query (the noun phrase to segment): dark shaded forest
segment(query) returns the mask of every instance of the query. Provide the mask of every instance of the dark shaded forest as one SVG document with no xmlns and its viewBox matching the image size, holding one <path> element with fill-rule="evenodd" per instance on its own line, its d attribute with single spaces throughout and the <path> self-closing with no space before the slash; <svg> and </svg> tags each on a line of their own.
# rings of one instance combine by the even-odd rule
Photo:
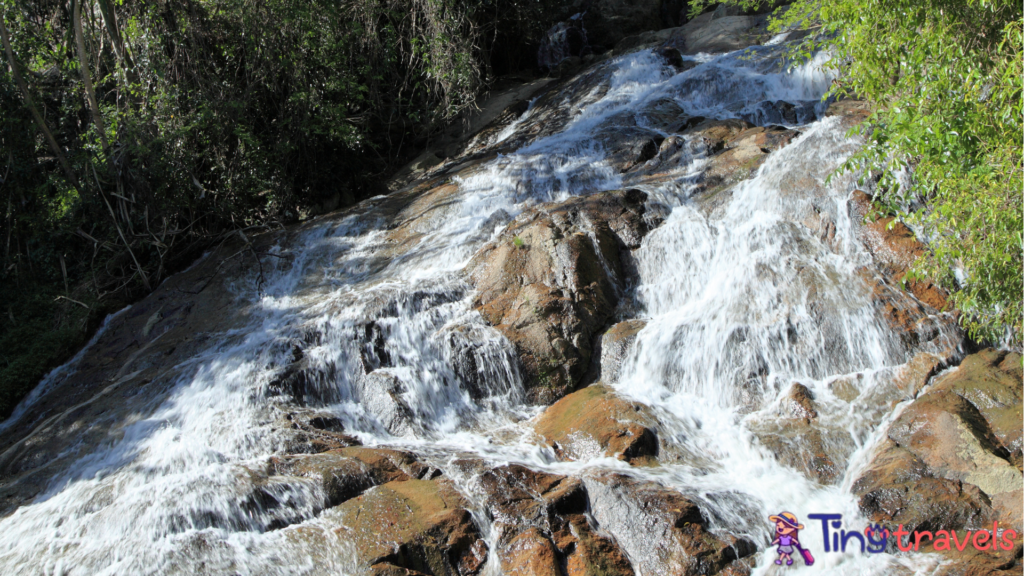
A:
<svg viewBox="0 0 1024 576">
<path fill-rule="evenodd" d="M 3 65 L 0 69 L 0 240 L 3 252 L 0 282 L 0 415 L 6 415 L 46 371 L 70 357 L 107 314 L 133 301 L 228 236 L 278 227 L 385 192 L 386 177 L 417 153 L 446 124 L 471 107 L 475 97 L 499 75 L 534 66 L 538 40 L 554 17 L 540 3 L 481 0 L 356 0 L 343 2 L 207 0 L 144 2 L 132 0 L 5 0 L 2 5 Z"/>
</svg>

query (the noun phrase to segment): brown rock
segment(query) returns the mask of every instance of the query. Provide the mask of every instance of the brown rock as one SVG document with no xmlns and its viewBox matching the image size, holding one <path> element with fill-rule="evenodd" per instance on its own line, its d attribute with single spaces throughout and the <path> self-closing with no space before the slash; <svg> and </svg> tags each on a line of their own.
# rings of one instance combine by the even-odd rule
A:
<svg viewBox="0 0 1024 576">
<path fill-rule="evenodd" d="M 501 550 L 500 555 L 502 562 L 503 573 L 509 576 L 562 576 L 560 553 L 551 541 L 536 528 L 530 528 L 517 535 Z"/>
<path fill-rule="evenodd" d="M 1021 497 L 1024 480 L 1019 465 L 1011 462 L 1011 453 L 1007 446 L 1021 437 L 1019 356 L 992 350 L 966 357 L 960 368 L 943 376 L 906 408 L 889 426 L 887 440 L 878 451 L 868 468 L 854 484 L 853 491 L 859 495 L 862 510 L 874 520 L 905 524 L 909 530 L 919 527 L 930 530 L 975 528 L 997 520 L 1004 526 L 1021 531 L 1022 523 Z"/>
<path fill-rule="evenodd" d="M 860 374 L 854 379 L 845 378 L 852 390 L 846 390 L 847 394 L 854 393 L 858 407 L 872 414 L 872 418 L 877 419 L 892 410 L 898 403 L 916 398 L 936 373 L 947 367 L 952 357 L 944 358 L 934 354 L 919 351 L 907 362 L 897 367 L 888 369 L 886 373 L 879 373 L 877 384 L 864 390 L 859 390 Z M 844 385 L 837 381 L 832 386 L 834 391 Z"/>
<path fill-rule="evenodd" d="M 713 119 L 704 121 L 691 128 L 684 130 L 682 134 L 698 137 L 703 141 L 709 154 L 723 150 L 727 143 L 746 131 L 754 127 L 751 123 L 738 119 L 717 120 Z"/>
<path fill-rule="evenodd" d="M 482 469 L 477 477 L 479 489 L 485 494 L 489 510 L 498 528 L 503 571 L 510 574 L 562 574 L 561 569 L 567 574 L 594 575 L 633 575 L 630 564 L 615 542 L 596 533 L 585 515 L 588 504 L 586 491 L 580 479 L 533 471 L 523 466 L 514 464 L 491 469 Z"/>
<path fill-rule="evenodd" d="M 1020 471 L 1022 464 L 1022 394 L 1022 377 L 1021 354 L 990 349 L 966 357 L 957 369 L 944 375 L 933 384 L 934 391 L 948 390 L 964 398 L 985 418 L 993 434 L 1009 453 L 1010 459 Z"/>
<path fill-rule="evenodd" d="M 431 473 L 431 469 L 415 461 L 411 453 L 396 450 L 354 447 L 332 450 L 315 455 L 276 457 L 271 459 L 270 466 L 273 474 L 308 477 L 317 480 L 324 492 L 327 506 L 334 506 L 359 495 L 371 487 L 394 481 L 402 481 L 422 477 Z"/>
<path fill-rule="evenodd" d="M 817 418 L 818 413 L 813 394 L 805 385 L 798 383 L 794 383 L 787 394 L 782 403 L 783 413 L 792 418 L 802 419 L 806 421 Z"/>
<path fill-rule="evenodd" d="M 852 218 L 863 223 L 860 234 L 863 242 L 872 254 L 884 280 L 876 280 L 876 284 L 884 283 L 894 286 L 903 286 L 908 272 L 913 265 L 925 251 L 925 247 L 904 224 L 890 217 L 880 217 L 874 207 L 872 198 L 858 189 L 853 194 L 851 201 Z M 949 308 L 946 291 L 928 279 L 906 281 L 905 287 L 923 306 L 901 303 L 899 298 L 891 296 L 884 287 L 875 285 L 875 296 L 882 304 L 886 311 L 885 317 L 896 327 L 906 334 L 921 318 Z"/>
<path fill-rule="evenodd" d="M 836 484 L 842 480 L 848 463 L 848 457 L 857 447 L 847 430 L 824 426 L 808 419 L 798 418 L 791 418 L 756 424 L 752 427 L 752 431 L 766 448 L 771 451 L 779 462 L 801 472 L 807 477 L 823 484 Z"/>
<path fill-rule="evenodd" d="M 844 124 L 851 126 L 862 122 L 868 118 L 874 111 L 872 105 L 866 101 L 853 99 L 838 100 L 830 104 L 824 115 L 825 117 L 838 116 L 843 120 Z"/>
<path fill-rule="evenodd" d="M 513 342 L 525 370 L 529 398 L 536 402 L 549 402 L 560 397 L 577 385 L 589 366 L 595 337 L 604 327 L 614 310 L 625 274 L 624 252 L 637 247 L 652 225 L 644 219 L 646 194 L 637 190 L 602 193 L 539 206 L 522 215 L 506 229 L 498 239 L 481 249 L 468 266 L 469 276 L 479 292 L 474 305 L 488 323 L 494 326 Z"/>
<path fill-rule="evenodd" d="M 312 410 L 295 410 L 284 415 L 279 423 L 282 429 L 292 431 L 284 450 L 291 454 L 315 454 L 331 450 L 360 445 L 359 439 L 344 433 L 344 427 L 339 419 L 329 413 L 319 412 Z"/>
<path fill-rule="evenodd" d="M 800 133 L 795 130 L 772 127 L 755 127 L 740 119 L 705 121 L 683 132 L 698 135 L 704 143 L 709 159 L 709 165 L 705 170 L 696 192 L 706 196 L 713 196 L 735 184 L 751 177 L 767 158 L 768 154 L 786 145 Z M 701 202 L 708 202 L 703 197 Z"/>
<path fill-rule="evenodd" d="M 586 495 L 581 481 L 576 478 L 538 472 L 516 464 L 512 464 L 484 470 L 479 475 L 479 486 L 487 496 L 487 504 L 491 514 L 498 521 L 510 525 L 524 523 L 534 525 L 549 525 L 557 515 L 582 514 L 586 509 Z"/>
<path fill-rule="evenodd" d="M 900 400 L 916 397 L 924 387 L 938 371 L 946 367 L 946 361 L 936 355 L 922 352 L 914 355 L 911 360 L 900 367 L 893 379 L 897 389 L 903 394 Z"/>
<path fill-rule="evenodd" d="M 939 317 L 937 310 L 923 303 L 898 283 L 876 270 L 861 269 L 859 273 L 871 290 L 871 295 L 880 316 L 896 333 L 908 348 L 914 348 L 924 343 L 932 342 L 943 355 L 952 356 L 962 340 L 962 334 L 950 316 Z"/>
<path fill-rule="evenodd" d="M 854 401 L 860 394 L 860 381 L 864 376 L 858 373 L 857 375 L 840 377 L 833 380 L 828 384 L 830 390 L 836 397 L 845 402 L 849 403 Z"/>
<path fill-rule="evenodd" d="M 890 426 L 888 435 L 896 444 L 909 450 L 924 462 L 935 475 L 976 485 L 991 497 L 1006 492 L 1020 490 L 1024 482 L 1019 471 L 1007 461 L 1008 453 L 991 431 L 983 415 L 964 398 L 948 390 L 928 392 L 911 404 Z"/>
<path fill-rule="evenodd" d="M 628 559 L 614 542 L 608 538 L 599 535 L 592 530 L 584 517 L 580 516 L 571 521 L 571 532 L 577 535 L 577 541 L 566 561 L 566 576 L 633 576 L 634 571 Z"/>
<path fill-rule="evenodd" d="M 640 320 L 628 320 L 616 324 L 601 335 L 598 344 L 600 352 L 598 379 L 608 383 L 613 383 L 617 381 L 620 368 L 626 354 L 635 340 L 637 335 L 646 325 L 646 321 Z"/>
<path fill-rule="evenodd" d="M 614 473 L 601 473 L 584 479 L 591 504 L 591 512 L 602 529 L 614 536 L 617 543 L 636 563 L 636 568 L 644 574 L 675 574 L 682 575 L 715 574 L 737 559 L 750 555 L 757 549 L 750 541 L 732 538 L 721 539 L 707 532 L 704 519 L 696 505 L 677 493 L 653 482 L 647 482 Z"/>
<path fill-rule="evenodd" d="M 966 526 L 979 526 L 994 520 L 992 509 L 986 498 L 976 486 L 933 476 L 925 463 L 908 450 L 902 448 L 887 440 L 876 455 L 868 468 L 854 484 L 852 491 L 858 496 L 861 510 L 871 521 L 894 525 L 901 524 L 909 531 L 918 530 L 962 529 Z"/>
<path fill-rule="evenodd" d="M 607 387 L 601 384 L 595 384 L 567 396 L 546 409 L 535 424 L 535 430 L 562 460 L 581 459 L 603 455 L 614 456 L 632 462 L 642 458 L 656 456 L 658 448 L 657 436 L 652 429 L 654 421 L 641 405 L 619 398 Z"/>
<path fill-rule="evenodd" d="M 391 482 L 377 487 L 336 507 L 343 527 L 336 530 L 340 537 L 353 543 L 358 561 L 378 574 L 399 573 L 405 569 L 438 576 L 476 574 L 483 565 L 486 549 L 462 497 L 444 481 L 409 480 Z"/>
<path fill-rule="evenodd" d="M 1022 546 L 1019 542 L 1010 550 L 992 550 L 978 551 L 968 544 L 962 552 L 955 549 L 943 553 L 949 560 L 941 566 L 935 574 L 941 576 L 1015 576 L 1021 573 Z M 966 534 L 961 532 L 960 537 Z"/>
</svg>

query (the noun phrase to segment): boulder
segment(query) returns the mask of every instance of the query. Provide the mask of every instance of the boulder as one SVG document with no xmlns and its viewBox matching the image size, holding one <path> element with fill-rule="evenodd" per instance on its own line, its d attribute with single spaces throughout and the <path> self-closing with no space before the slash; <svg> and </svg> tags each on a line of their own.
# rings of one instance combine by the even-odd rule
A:
<svg viewBox="0 0 1024 576">
<path fill-rule="evenodd" d="M 632 462 L 643 461 L 658 454 L 658 439 L 654 430 L 655 420 L 645 409 L 643 405 L 620 398 L 605 385 L 595 384 L 566 396 L 546 409 L 537 420 L 534 429 L 562 460 L 582 460 L 602 456 L 612 456 Z"/>
<path fill-rule="evenodd" d="M 562 576 L 560 554 L 550 539 L 543 535 L 539 529 L 531 527 L 513 537 L 505 547 L 499 552 L 504 574 L 510 576 Z"/>
<path fill-rule="evenodd" d="M 800 419 L 780 419 L 775 421 L 758 423 L 752 426 L 752 431 L 763 445 L 771 452 L 780 463 L 798 471 L 808 478 L 825 485 L 841 483 L 849 461 L 848 457 L 857 447 L 853 439 L 846 430 Z"/>
<path fill-rule="evenodd" d="M 440 479 L 435 481 L 421 480 L 392 481 L 376 487 L 341 504 L 335 510 L 342 527 L 335 530 L 340 538 L 351 543 L 358 563 L 376 574 L 408 574 L 422 573 L 437 576 L 462 576 L 479 573 L 486 560 L 487 548 L 467 508 L 469 504 L 446 480 Z"/>
<path fill-rule="evenodd" d="M 519 464 L 511 464 L 493 468 L 483 468 L 478 471 L 477 482 L 482 492 L 487 495 L 487 504 L 490 514 L 494 519 L 507 525 L 513 525 L 521 522 L 526 524 L 543 525 L 558 515 L 582 513 L 586 510 L 586 497 L 581 482 L 576 478 L 535 471 Z"/>
<path fill-rule="evenodd" d="M 473 305 L 488 323 L 496 328 L 514 344 L 523 367 L 528 397 L 535 402 L 551 402 L 575 388 L 589 368 L 594 341 L 612 316 L 624 285 L 629 262 L 629 251 L 638 247 L 641 240 L 656 223 L 645 218 L 646 194 L 637 190 L 606 192 L 538 206 L 525 212 L 509 225 L 496 240 L 484 246 L 474 257 L 467 268 L 470 280 L 477 290 Z"/>
<path fill-rule="evenodd" d="M 967 481 L 980 487 L 989 494 L 996 494 L 1021 487 L 1020 474 L 1007 462 L 1008 453 L 994 436 L 982 414 L 966 399 L 949 390 L 931 390 L 907 407 L 889 427 L 888 437 L 898 445 L 905 447 L 925 462 L 931 470 L 944 477 Z"/>
<path fill-rule="evenodd" d="M 886 440 L 879 448 L 868 467 L 854 483 L 853 492 L 858 496 L 861 512 L 872 521 L 892 525 L 903 524 L 906 530 L 949 530 L 988 524 L 994 519 L 992 509 L 984 495 L 976 486 L 934 476 L 923 461 L 910 451 L 899 446 L 891 440 Z"/>
<path fill-rule="evenodd" d="M 718 573 L 736 561 L 755 552 L 757 547 L 748 540 L 729 537 L 722 539 L 709 533 L 706 528 L 706 521 L 697 505 L 679 494 L 656 483 L 640 480 L 616 473 L 602 472 L 584 478 L 593 517 L 605 531 L 609 533 L 635 563 L 638 571 L 645 574 L 701 575 Z"/>
<path fill-rule="evenodd" d="M 1011 456 L 1011 447 L 1018 446 L 1021 432 L 1021 399 L 1020 356 L 992 349 L 966 357 L 959 368 L 933 380 L 932 385 L 897 416 L 887 430 L 887 437 L 864 472 L 853 484 L 853 492 L 859 496 L 862 512 L 874 521 L 905 525 L 908 530 L 920 529 L 927 530 L 976 528 L 998 520 L 1002 526 L 1022 532 L 1021 497 L 1024 483 L 1018 457 Z"/>
<path fill-rule="evenodd" d="M 782 400 L 781 407 L 784 415 L 790 418 L 794 418 L 803 420 L 807 422 L 818 417 L 818 411 L 815 403 L 813 393 L 804 385 L 799 383 L 795 383 L 790 387 L 789 391 Z"/>
<path fill-rule="evenodd" d="M 842 377 L 828 384 L 834 394 L 848 398 L 847 402 L 855 403 L 859 411 L 876 423 L 886 414 L 892 411 L 899 403 L 916 398 L 936 373 L 948 367 L 956 357 L 952 355 L 941 356 L 926 352 L 918 352 L 907 362 L 896 367 L 886 369 L 876 374 L 871 385 L 865 388 L 862 374 Z"/>
<path fill-rule="evenodd" d="M 595 575 L 630 576 L 634 573 L 629 561 L 614 541 L 596 532 L 587 517 L 587 495 L 582 481 L 576 478 L 538 472 L 515 464 L 491 469 L 484 468 L 478 472 L 478 488 L 487 497 L 488 509 L 498 528 L 499 554 L 504 574 L 562 574 L 562 568 L 569 575 Z"/>
<path fill-rule="evenodd" d="M 599 362 L 599 373 L 596 378 L 607 383 L 614 383 L 618 380 L 619 372 L 621 365 L 636 339 L 637 335 L 646 325 L 646 320 L 627 320 L 614 325 L 599 337 L 598 348 L 600 353 Z"/>
<path fill-rule="evenodd" d="M 563 534 L 563 541 L 570 541 L 572 548 L 566 559 L 566 576 L 634 576 L 634 570 L 629 560 L 614 541 L 597 533 L 590 526 L 585 517 L 577 516 L 570 521 L 570 529 L 569 534 Z M 574 535 L 576 542 L 571 542 Z"/>
<path fill-rule="evenodd" d="M 327 451 L 316 455 L 273 457 L 269 464 L 271 472 L 276 475 L 301 476 L 315 480 L 324 493 L 327 507 L 335 506 L 361 494 L 369 488 L 389 482 L 416 479 L 433 474 L 432 469 L 417 462 L 411 453 L 387 449 L 354 447 Z"/>
<path fill-rule="evenodd" d="M 634 572 L 628 560 L 612 541 L 593 532 L 581 515 L 571 521 L 569 530 L 564 531 L 559 541 L 567 548 L 565 554 L 537 528 L 529 528 L 513 537 L 502 549 L 501 553 L 503 574 L 514 576 L 618 576 L 633 576 Z"/>
<path fill-rule="evenodd" d="M 848 464 L 848 458 L 858 446 L 845 428 L 832 426 L 818 420 L 819 409 L 810 390 L 802 384 L 794 383 L 779 402 L 779 418 L 771 418 L 752 422 L 751 429 L 763 445 L 783 464 L 799 471 L 809 478 L 823 484 L 835 484 L 841 481 Z"/>
<path fill-rule="evenodd" d="M 965 399 L 984 417 L 992 433 L 1009 454 L 1009 459 L 1020 471 L 1022 467 L 1022 383 L 1024 379 L 1021 354 L 997 350 L 990 348 L 966 357 L 956 369 L 943 375 L 933 383 L 933 392 L 950 391 Z"/>
<path fill-rule="evenodd" d="M 770 153 L 786 145 L 800 133 L 794 130 L 772 127 L 755 127 L 738 119 L 727 121 L 709 121 L 695 127 L 686 133 L 698 134 L 704 142 L 710 156 L 710 166 L 704 171 L 698 191 L 709 196 L 734 185 L 753 176 L 767 158 Z"/>
<path fill-rule="evenodd" d="M 672 170 L 678 165 L 688 163 L 690 157 L 705 156 L 710 164 L 702 172 L 693 193 L 702 205 L 711 209 L 723 201 L 726 196 L 718 194 L 753 175 L 764 162 L 770 153 L 787 145 L 798 135 L 798 131 L 775 126 L 761 127 L 740 119 L 708 120 L 677 115 L 661 123 L 668 130 L 681 130 L 681 134 L 691 137 L 689 142 L 677 135 L 665 138 L 654 157 L 645 163 L 642 169 L 636 171 L 632 184 L 654 184 L 674 181 L 680 176 Z"/>
</svg>

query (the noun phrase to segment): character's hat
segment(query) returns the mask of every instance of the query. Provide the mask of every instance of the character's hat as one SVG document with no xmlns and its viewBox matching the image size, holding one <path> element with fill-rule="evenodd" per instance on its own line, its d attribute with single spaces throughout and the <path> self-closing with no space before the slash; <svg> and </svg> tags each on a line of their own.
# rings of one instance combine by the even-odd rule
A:
<svg viewBox="0 0 1024 576">
<path fill-rule="evenodd" d="M 793 514 L 789 512 L 782 512 L 781 514 L 776 516 L 774 515 L 769 517 L 769 521 L 776 522 L 780 521 L 791 527 L 800 530 L 804 529 L 804 525 L 798 523 L 797 517 Z"/>
</svg>

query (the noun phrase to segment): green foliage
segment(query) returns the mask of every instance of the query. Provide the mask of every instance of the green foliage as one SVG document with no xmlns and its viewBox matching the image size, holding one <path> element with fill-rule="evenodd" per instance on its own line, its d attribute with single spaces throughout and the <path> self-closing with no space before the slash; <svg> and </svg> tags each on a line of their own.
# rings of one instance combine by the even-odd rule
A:
<svg viewBox="0 0 1024 576">
<path fill-rule="evenodd" d="M 0 394 L 13 399 L 81 344 L 99 313 L 137 298 L 226 235 L 240 229 L 273 227 L 387 191 L 383 179 L 450 119 L 471 105 L 492 65 L 499 30 L 533 30 L 539 3 L 490 0 L 186 0 L 154 3 L 137 0 L 81 0 L 79 19 L 72 0 L 0 0 L 0 19 L 10 39 L 14 60 L 0 49 L 0 291 L 6 297 L 0 319 Z M 86 310 L 58 295 L 91 305 Z M 11 407 L 0 401 L 0 418 Z M 85 70 L 95 90 L 86 89 Z M 14 78 L 18 69 L 24 88 Z"/>
<path fill-rule="evenodd" d="M 830 95 L 860 97 L 875 103 L 877 111 L 859 128 L 867 144 L 844 168 L 878 176 L 878 197 L 926 239 L 931 251 L 916 264 L 912 276 L 929 276 L 950 290 L 964 325 L 975 338 L 1018 346 L 1022 336 L 1022 257 L 1024 253 L 1022 210 L 1022 52 L 1024 20 L 1019 0 L 799 0 L 775 14 L 774 31 L 799 27 L 813 32 L 794 52 L 805 58 L 816 50 L 827 50 L 831 57 L 827 65 L 838 75 Z M 732 0 L 748 9 L 766 3 L 758 0 Z M 908 175 L 912 185 L 906 190 L 899 182 Z"/>
<path fill-rule="evenodd" d="M 513 245 L 517 248 L 522 248 L 524 244 L 523 240 L 518 236 L 513 237 Z"/>
<path fill-rule="evenodd" d="M 17 317 L 20 321 L 15 322 L 14 307 L 3 309 L 5 329 L 0 333 L 0 391 L 0 415 L 8 415 L 18 401 L 36 385 L 43 374 L 64 359 L 83 343 L 84 331 L 69 319 L 54 318 L 53 297 L 57 294 L 45 285 L 21 286 L 28 291 L 30 296 L 19 295 L 10 290 L 0 290 L 5 302 L 15 301 L 19 303 Z M 72 310 L 76 315 L 75 321 L 80 322 L 85 314 Z"/>
</svg>

